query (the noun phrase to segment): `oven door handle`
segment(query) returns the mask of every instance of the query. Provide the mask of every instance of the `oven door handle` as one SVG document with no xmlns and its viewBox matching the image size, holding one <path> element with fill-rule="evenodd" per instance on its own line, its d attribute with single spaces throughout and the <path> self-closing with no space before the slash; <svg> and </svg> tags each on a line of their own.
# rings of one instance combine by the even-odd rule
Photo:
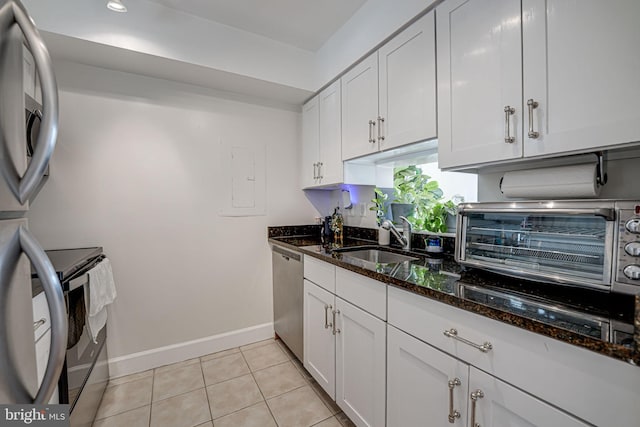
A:
<svg viewBox="0 0 640 427">
<path fill-rule="evenodd" d="M 65 308 L 65 303 L 62 288 L 55 271 L 48 257 L 37 241 L 26 228 L 20 226 L 19 235 L 21 248 L 30 260 L 40 279 L 45 293 L 51 321 L 51 337 L 50 350 L 47 365 L 42 382 L 34 400 L 34 404 L 46 404 L 49 400 L 54 391 L 61 373 L 65 358 L 68 329 L 68 321 Z"/>
<path fill-rule="evenodd" d="M 609 208 L 529 208 L 525 207 L 519 208 L 511 208 L 503 206 L 499 207 L 473 207 L 463 206 L 459 208 L 458 212 L 462 214 L 469 213 L 507 213 L 530 214 L 546 214 L 589 215 L 602 217 L 608 221 L 615 221 L 615 209 Z"/>
<path fill-rule="evenodd" d="M 0 10 L 0 22 L 6 25 L 7 21 L 16 22 L 33 56 L 37 73 L 41 84 L 42 98 L 42 121 L 32 158 L 22 177 L 17 176 L 17 171 L 11 174 L 4 174 L 9 187 L 17 199 L 23 204 L 28 200 L 36 190 L 46 170 L 55 147 L 58 131 L 58 119 L 59 115 L 57 85 L 49 53 L 38 31 L 23 5 L 19 0 L 9 0 Z M 4 129 L 12 133 L 9 138 L 25 141 L 21 146 L 26 146 L 25 135 L 17 131 L 24 128 Z M 22 99 L 2 99 L 2 104 L 6 109 L 22 104 Z"/>
</svg>

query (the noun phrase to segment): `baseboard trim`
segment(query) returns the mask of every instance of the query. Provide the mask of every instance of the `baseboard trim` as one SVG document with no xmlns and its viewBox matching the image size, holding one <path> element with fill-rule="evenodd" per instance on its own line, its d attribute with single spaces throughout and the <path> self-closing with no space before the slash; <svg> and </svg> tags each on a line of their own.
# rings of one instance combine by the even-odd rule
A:
<svg viewBox="0 0 640 427">
<path fill-rule="evenodd" d="M 110 378 L 115 378 L 148 370 L 154 368 L 213 353 L 263 340 L 274 337 L 274 327 L 272 322 L 234 331 L 158 348 L 109 359 Z"/>
</svg>

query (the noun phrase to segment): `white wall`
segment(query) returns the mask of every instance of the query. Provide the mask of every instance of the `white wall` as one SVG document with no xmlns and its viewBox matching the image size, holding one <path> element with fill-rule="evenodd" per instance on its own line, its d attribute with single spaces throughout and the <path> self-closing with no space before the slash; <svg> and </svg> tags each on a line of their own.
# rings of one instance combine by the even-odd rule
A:
<svg viewBox="0 0 640 427">
<path fill-rule="evenodd" d="M 70 63 L 55 63 L 60 89 L 60 134 L 51 166 L 51 177 L 37 198 L 30 213 L 30 227 L 46 249 L 82 247 L 101 245 L 112 261 L 119 298 L 109 311 L 109 353 L 112 358 L 272 322 L 271 257 L 266 235 L 268 225 L 311 224 L 316 213 L 297 186 L 296 163 L 300 134 L 298 113 L 217 98 L 209 95 L 206 89 Z M 231 218 L 218 216 L 217 142 L 219 138 L 243 145 L 255 146 L 266 145 L 267 216 Z"/>
</svg>

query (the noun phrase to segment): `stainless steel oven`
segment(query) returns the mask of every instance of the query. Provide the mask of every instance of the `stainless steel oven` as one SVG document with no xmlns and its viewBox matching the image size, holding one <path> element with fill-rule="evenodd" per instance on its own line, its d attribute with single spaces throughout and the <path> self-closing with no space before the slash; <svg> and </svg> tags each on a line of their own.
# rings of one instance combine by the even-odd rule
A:
<svg viewBox="0 0 640 427">
<path fill-rule="evenodd" d="M 106 326 L 99 332 L 95 341 L 91 337 L 85 326 L 86 317 L 85 290 L 89 283 L 88 271 L 105 258 L 101 247 L 54 250 L 46 251 L 62 286 L 68 314 L 68 327 L 67 350 L 62 373 L 58 383 L 59 391 L 59 402 L 70 405 L 70 422 L 72 427 L 91 427 L 95 417 L 109 378 L 106 340 L 108 331 Z M 36 275 L 34 280 L 38 280 Z"/>
<path fill-rule="evenodd" d="M 464 265 L 531 279 L 617 292 L 636 294 L 640 293 L 640 202 L 632 201 L 588 200 L 572 201 L 539 201 L 484 203 L 470 203 L 459 205 L 455 259 Z"/>
</svg>

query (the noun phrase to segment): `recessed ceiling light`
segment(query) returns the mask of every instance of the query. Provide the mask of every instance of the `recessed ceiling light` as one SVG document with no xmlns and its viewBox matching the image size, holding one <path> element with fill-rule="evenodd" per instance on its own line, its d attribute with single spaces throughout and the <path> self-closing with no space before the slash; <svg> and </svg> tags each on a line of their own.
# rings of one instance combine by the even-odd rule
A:
<svg viewBox="0 0 640 427">
<path fill-rule="evenodd" d="M 121 1 L 122 0 L 109 0 L 107 3 L 107 8 L 112 11 L 122 13 L 127 12 L 127 8 L 126 7 Z"/>
</svg>

